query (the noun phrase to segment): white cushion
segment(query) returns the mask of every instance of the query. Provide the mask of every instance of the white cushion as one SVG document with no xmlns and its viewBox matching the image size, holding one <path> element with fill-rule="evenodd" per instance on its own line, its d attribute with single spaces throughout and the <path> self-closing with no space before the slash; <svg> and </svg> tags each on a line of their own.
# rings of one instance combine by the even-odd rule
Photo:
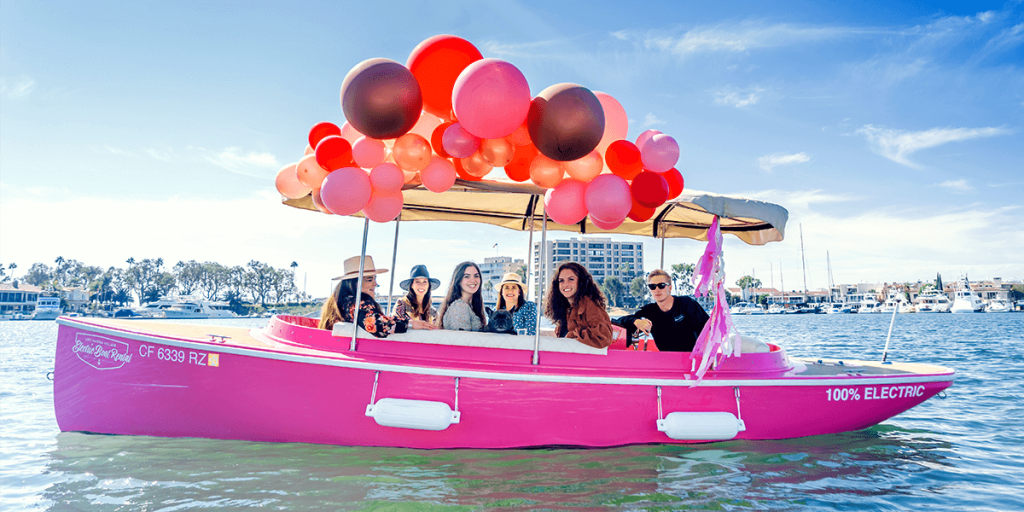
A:
<svg viewBox="0 0 1024 512">
<path fill-rule="evenodd" d="M 440 345 L 461 346 L 532 351 L 534 347 L 534 336 L 525 336 L 480 332 L 441 330 L 416 330 L 410 329 L 407 333 L 391 334 L 385 340 Z M 541 336 L 539 346 L 541 352 L 555 352 L 606 355 L 608 348 L 598 349 L 584 344 L 574 339 Z M 332 332 L 333 336 L 351 339 L 353 323 L 335 323 Z M 371 334 L 360 328 L 357 338 L 375 338 Z"/>
</svg>

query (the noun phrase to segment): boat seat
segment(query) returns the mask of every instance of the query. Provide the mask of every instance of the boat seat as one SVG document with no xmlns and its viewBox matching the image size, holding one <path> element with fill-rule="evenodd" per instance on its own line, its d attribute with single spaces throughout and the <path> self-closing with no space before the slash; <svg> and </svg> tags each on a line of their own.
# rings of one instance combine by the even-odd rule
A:
<svg viewBox="0 0 1024 512">
<path fill-rule="evenodd" d="M 449 330 L 410 330 L 405 333 L 393 334 L 383 339 L 402 342 L 441 345 L 533 351 L 534 345 L 534 336 L 523 336 L 482 332 L 453 331 Z M 553 337 L 541 335 L 539 347 L 541 352 L 553 352 L 600 355 L 607 355 L 608 348 L 598 349 L 581 343 L 574 339 Z M 354 324 L 345 322 L 334 323 L 332 335 L 337 337 L 350 338 Z M 374 339 L 373 335 L 360 328 L 356 337 Z"/>
<path fill-rule="evenodd" d="M 767 353 L 771 351 L 771 347 L 766 343 L 748 336 L 740 335 L 741 341 L 742 342 L 741 349 L 741 354 L 752 353 Z"/>
</svg>

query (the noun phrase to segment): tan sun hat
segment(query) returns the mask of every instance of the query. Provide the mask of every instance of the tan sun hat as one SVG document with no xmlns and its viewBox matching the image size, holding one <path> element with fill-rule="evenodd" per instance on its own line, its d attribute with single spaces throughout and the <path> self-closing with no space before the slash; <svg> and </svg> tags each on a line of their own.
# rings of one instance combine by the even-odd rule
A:
<svg viewBox="0 0 1024 512">
<path fill-rule="evenodd" d="M 358 278 L 359 272 L 360 256 L 355 256 L 344 260 L 344 275 L 336 277 L 332 280 L 340 280 Z M 388 269 L 383 268 L 379 269 L 375 268 L 372 256 L 366 255 L 363 274 L 366 276 L 380 274 L 388 272 Z"/>
<path fill-rule="evenodd" d="M 504 274 L 503 278 L 499 285 L 499 289 L 505 284 L 513 283 L 519 285 L 521 293 L 525 288 L 525 286 L 519 274 L 513 272 Z"/>
</svg>

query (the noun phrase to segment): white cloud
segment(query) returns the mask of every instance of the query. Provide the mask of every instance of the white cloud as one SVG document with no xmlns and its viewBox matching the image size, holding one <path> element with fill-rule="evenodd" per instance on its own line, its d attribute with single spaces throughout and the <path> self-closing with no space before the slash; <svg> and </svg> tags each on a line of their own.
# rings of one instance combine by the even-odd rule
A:
<svg viewBox="0 0 1024 512">
<path fill-rule="evenodd" d="M 765 90 L 757 87 L 743 91 L 734 90 L 713 91 L 715 96 L 714 103 L 720 105 L 732 106 L 740 108 L 755 104 L 761 99 L 761 94 Z"/>
<path fill-rule="evenodd" d="M 267 177 L 267 171 L 277 171 L 281 166 L 274 154 L 250 152 L 243 154 L 239 148 L 231 147 L 212 155 L 207 155 L 205 159 L 229 171 L 241 174 L 259 177 Z"/>
<path fill-rule="evenodd" d="M 657 117 L 652 113 L 647 113 L 642 124 L 642 127 L 650 127 L 652 126 L 666 124 L 666 121 L 662 120 Z"/>
<path fill-rule="evenodd" d="M 793 154 L 774 154 L 768 155 L 758 158 L 758 165 L 764 170 L 771 173 L 775 167 L 783 165 L 803 163 L 808 161 L 812 158 L 803 152 Z"/>
<path fill-rule="evenodd" d="M 12 99 L 22 99 L 32 93 L 35 84 L 35 80 L 27 76 L 23 76 L 11 82 L 4 78 L 0 78 L 0 95 Z"/>
<path fill-rule="evenodd" d="M 938 146 L 943 144 L 1012 133 L 1009 129 L 992 127 L 980 128 L 935 128 L 929 130 L 914 132 L 890 129 L 870 125 L 866 125 L 855 132 L 865 136 L 875 152 L 895 162 L 914 168 L 920 167 L 907 157 L 920 150 Z"/>
<path fill-rule="evenodd" d="M 938 186 L 954 190 L 961 191 L 970 191 L 975 190 L 973 186 L 969 185 L 966 179 L 961 179 L 959 180 L 948 180 L 937 185 Z"/>
<path fill-rule="evenodd" d="M 624 30 L 612 33 L 612 37 L 624 41 L 633 41 L 646 49 L 663 51 L 679 56 L 710 52 L 746 52 L 753 49 L 776 47 L 848 37 L 854 35 L 877 32 L 876 30 L 841 27 L 819 27 L 788 24 L 767 24 L 757 21 L 748 21 L 735 25 L 723 25 L 695 27 L 680 35 L 654 31 L 634 31 Z"/>
</svg>

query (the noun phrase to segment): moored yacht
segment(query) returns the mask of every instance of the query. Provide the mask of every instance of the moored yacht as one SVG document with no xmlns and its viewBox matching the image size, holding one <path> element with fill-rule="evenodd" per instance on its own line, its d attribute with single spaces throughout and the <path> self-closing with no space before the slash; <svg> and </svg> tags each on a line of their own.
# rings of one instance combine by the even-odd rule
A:
<svg viewBox="0 0 1024 512">
<path fill-rule="evenodd" d="M 39 296 L 36 305 L 32 319 L 35 320 L 54 320 L 60 316 L 63 311 L 60 305 L 60 298 L 56 296 Z"/>
<path fill-rule="evenodd" d="M 163 311 L 164 318 L 171 319 L 194 319 L 217 318 L 234 318 L 238 316 L 227 308 L 230 306 L 225 302 L 214 302 L 203 300 L 181 300 Z"/>
<path fill-rule="evenodd" d="M 825 310 L 827 314 L 848 314 L 853 312 L 851 306 L 847 304 L 841 303 L 833 303 Z"/>
<path fill-rule="evenodd" d="M 888 294 L 886 301 L 880 308 L 880 312 L 885 313 L 891 313 L 897 310 L 901 313 L 907 313 L 914 312 L 913 305 L 908 302 L 901 288 L 891 288 Z"/>
<path fill-rule="evenodd" d="M 860 314 L 869 313 L 877 313 L 881 312 L 881 304 L 873 297 L 869 296 L 864 298 L 860 303 L 860 307 L 857 312 Z"/>
<path fill-rule="evenodd" d="M 916 312 L 921 313 L 948 313 L 951 307 L 951 303 L 946 295 L 937 291 L 932 291 L 918 297 L 916 307 Z"/>
<path fill-rule="evenodd" d="M 958 281 L 953 303 L 950 309 L 951 313 L 971 313 L 983 311 L 984 305 L 980 298 L 975 294 L 970 286 L 969 279 L 965 276 Z"/>
<path fill-rule="evenodd" d="M 767 314 L 782 314 L 786 311 L 783 305 L 777 303 L 773 303 L 768 307 Z"/>
<path fill-rule="evenodd" d="M 995 313 L 1010 312 L 1011 308 L 1010 304 L 1006 301 L 999 299 L 994 299 L 985 305 L 984 311 L 987 313 Z"/>
</svg>

